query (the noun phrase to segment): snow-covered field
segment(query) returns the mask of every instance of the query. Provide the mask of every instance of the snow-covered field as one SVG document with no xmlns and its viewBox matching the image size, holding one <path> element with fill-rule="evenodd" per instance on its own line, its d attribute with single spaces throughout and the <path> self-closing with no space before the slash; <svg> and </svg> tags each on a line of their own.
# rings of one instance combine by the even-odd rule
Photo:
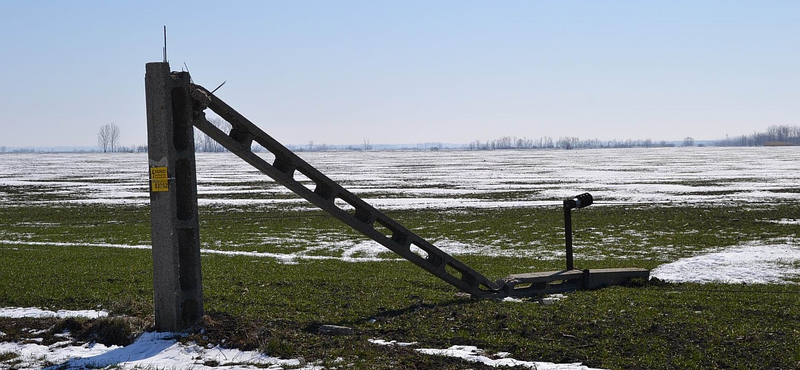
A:
<svg viewBox="0 0 800 370">
<path fill-rule="evenodd" d="M 321 152 L 301 153 L 303 158 L 329 176 L 380 209 L 529 206 L 555 203 L 560 199 L 587 191 L 593 194 L 598 203 L 643 203 L 744 202 L 799 199 L 800 193 L 793 190 L 800 179 L 799 147 L 775 148 L 675 148 L 517 151 L 462 151 Z M 59 195 L 53 202 L 137 203 L 148 203 L 147 158 L 145 154 L 2 154 L 0 158 L 0 186 L 24 186 L 39 192 Z M 305 202 L 231 154 L 197 153 L 197 171 L 201 204 L 218 203 L 255 203 L 304 206 Z M 0 190 L 0 204 L 8 204 L 14 201 Z M 249 194 L 253 199 L 242 200 L 241 194 Z"/>
<path fill-rule="evenodd" d="M 560 199 L 584 192 L 592 192 L 598 205 L 656 203 L 676 204 L 709 203 L 740 204 L 799 200 L 797 185 L 800 181 L 800 148 L 686 148 L 465 152 L 359 152 L 303 153 L 303 157 L 329 176 L 380 209 L 392 209 L 537 206 L 559 204 Z M 147 204 L 147 159 L 145 154 L 1 154 L 0 159 L 0 207 L 15 207 L 23 196 L 26 202 L 70 204 L 93 203 L 116 204 Z M 0 352 L 19 352 L 29 361 L 16 367 L 22 369 L 39 368 L 44 357 L 56 363 L 69 360 L 69 368 L 86 367 L 204 369 L 206 363 L 237 364 L 215 368 L 240 369 L 260 367 L 314 369 L 302 359 L 276 359 L 259 354 L 215 347 L 203 348 L 179 344 L 170 334 L 145 334 L 133 345 L 126 347 L 106 347 L 98 344 L 74 347 L 63 344 L 44 346 L 33 344 L 0 343 Z M 651 274 L 664 280 L 681 281 L 744 283 L 786 283 L 800 275 L 800 243 L 792 238 L 778 242 L 747 242 L 742 245 L 661 265 Z M 200 154 L 197 158 L 200 204 L 223 204 L 256 203 L 266 206 L 304 208 L 307 204 L 230 154 Z M 421 353 L 454 356 L 495 366 L 515 365 L 543 369 L 587 369 L 579 364 L 561 365 L 521 361 L 492 353 L 490 357 L 473 347 L 456 346 L 446 349 L 417 349 Z M 50 313 L 29 309 L 0 309 L 0 316 L 11 317 L 46 315 Z M 144 245 L 96 244 L 97 247 L 148 248 Z M 31 188 L 31 194 L 16 195 L 7 188 Z M 374 345 L 399 345 L 386 340 L 376 339 Z M 18 243 L 11 240 L 0 240 L 0 246 Z M 789 225 L 797 224 L 797 220 L 778 220 Z M 266 258 L 281 258 L 275 255 L 262 254 Z M 80 315 L 103 315 L 89 311 Z M 242 200 L 243 193 L 253 198 Z M 52 315 L 70 315 L 63 311 Z"/>
</svg>

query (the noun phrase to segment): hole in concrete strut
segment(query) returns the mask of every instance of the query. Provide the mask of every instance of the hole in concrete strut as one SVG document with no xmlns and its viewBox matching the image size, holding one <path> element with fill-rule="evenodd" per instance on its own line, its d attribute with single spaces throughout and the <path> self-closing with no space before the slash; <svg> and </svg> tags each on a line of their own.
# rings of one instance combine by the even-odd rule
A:
<svg viewBox="0 0 800 370">
<path fill-rule="evenodd" d="M 449 263 L 447 263 L 445 267 L 445 271 L 449 274 L 455 277 L 460 280 L 463 280 L 463 276 L 462 272 L 457 269 L 456 267 Z"/>
<path fill-rule="evenodd" d="M 355 207 L 344 199 L 340 197 L 337 196 L 334 201 L 335 206 L 343 211 L 344 211 L 352 215 L 356 214 L 355 213 Z"/>
<path fill-rule="evenodd" d="M 200 277 L 198 275 L 200 262 L 197 256 L 196 250 L 199 249 L 195 235 L 195 229 L 178 229 L 178 237 L 179 271 L 180 275 L 179 280 L 181 290 L 191 290 L 197 288 Z"/>
<path fill-rule="evenodd" d="M 190 220 L 194 215 L 195 196 L 194 195 L 193 172 L 191 163 L 188 159 L 184 158 L 176 161 L 175 175 L 175 179 L 177 210 L 176 209 L 178 219 L 184 221 Z"/>
<path fill-rule="evenodd" d="M 185 299 L 181 304 L 181 321 L 187 326 L 192 324 L 200 318 L 199 304 L 196 300 L 192 299 Z"/>
<path fill-rule="evenodd" d="M 260 158 L 265 162 L 269 164 L 274 163 L 276 156 L 272 153 L 266 150 L 262 150 L 260 146 L 256 146 L 253 150 L 257 155 Z"/>
<path fill-rule="evenodd" d="M 171 90 L 171 96 L 173 123 L 173 144 L 176 150 L 180 152 L 189 149 L 193 143 L 193 127 L 189 121 L 186 91 L 180 87 L 176 87 Z"/>
<path fill-rule="evenodd" d="M 329 200 L 333 195 L 333 189 L 329 186 L 319 183 L 321 184 L 317 184 L 313 192 L 322 198 L 326 200 Z"/>
<path fill-rule="evenodd" d="M 388 225 L 385 221 L 379 218 L 375 220 L 377 221 L 373 224 L 373 228 L 377 231 L 383 235 L 388 238 L 392 238 L 394 234 L 394 232 Z"/>
<path fill-rule="evenodd" d="M 298 168 L 294 176 L 294 180 L 301 184 L 303 186 L 310 191 L 314 192 L 318 186 L 314 180 L 308 176 L 302 168 Z"/>
<path fill-rule="evenodd" d="M 429 255 L 430 254 L 426 251 L 415 242 L 412 242 L 409 248 L 411 252 L 416 254 L 422 258 L 424 259 L 428 259 Z"/>
</svg>

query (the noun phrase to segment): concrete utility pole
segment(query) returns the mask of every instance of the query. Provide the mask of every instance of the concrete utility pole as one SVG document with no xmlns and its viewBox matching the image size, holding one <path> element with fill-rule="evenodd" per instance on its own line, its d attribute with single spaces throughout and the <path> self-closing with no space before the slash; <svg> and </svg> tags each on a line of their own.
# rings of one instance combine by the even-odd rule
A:
<svg viewBox="0 0 800 370">
<path fill-rule="evenodd" d="M 146 95 L 150 184 L 151 220 L 155 321 L 156 331 L 177 331 L 187 328 L 203 315 L 203 302 L 196 181 L 192 99 L 190 93 L 190 78 L 188 72 L 172 73 L 167 62 L 146 63 L 145 87 Z"/>
</svg>

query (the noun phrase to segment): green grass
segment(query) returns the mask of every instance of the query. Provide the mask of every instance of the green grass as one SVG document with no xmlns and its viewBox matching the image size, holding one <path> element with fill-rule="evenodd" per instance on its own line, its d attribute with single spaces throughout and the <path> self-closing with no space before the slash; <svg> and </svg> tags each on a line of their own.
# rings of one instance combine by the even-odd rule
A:
<svg viewBox="0 0 800 370">
<path fill-rule="evenodd" d="M 614 369 L 708 369 L 799 368 L 800 360 L 800 289 L 796 285 L 648 284 L 572 293 L 554 305 L 472 300 L 456 294 L 455 289 L 404 261 L 346 263 L 338 260 L 298 260 L 296 264 L 282 264 L 266 257 L 204 255 L 202 259 L 207 317 L 202 324 L 207 334 L 189 337 L 199 342 L 229 343 L 245 349 L 258 349 L 279 357 L 302 357 L 331 367 L 339 356 L 356 368 L 482 368 L 459 360 L 422 355 L 409 348 L 376 346 L 366 341 L 371 338 L 415 342 L 427 348 L 446 348 L 455 344 L 475 345 L 491 353 L 504 351 L 521 360 L 583 363 L 590 366 Z M 94 205 L 62 206 L 33 205 L 0 208 L 0 240 L 32 243 L 0 244 L 0 306 L 32 306 L 59 309 L 87 309 L 100 307 L 146 320 L 152 311 L 152 263 L 149 250 L 85 246 L 95 244 L 149 245 L 149 211 L 147 207 Z M 795 218 L 800 212 L 798 204 L 689 207 L 641 207 L 597 206 L 574 211 L 576 265 L 581 268 L 626 267 L 653 268 L 663 263 L 748 242 L 797 238 L 800 226 L 767 221 Z M 491 279 L 514 273 L 563 269 L 563 215 L 560 207 L 539 208 L 396 211 L 390 214 L 423 237 L 489 247 L 501 255 L 471 254 L 458 257 Z M 306 251 L 336 257 L 342 250 L 313 250 L 322 243 L 359 241 L 364 238 L 322 213 L 303 211 L 261 212 L 258 207 L 216 207 L 201 208 L 201 237 L 204 248 L 283 253 Z M 332 337 L 317 335 L 317 328 L 325 323 L 354 327 L 354 336 Z M 10 334 L 8 322 L 0 322 L 0 331 Z"/>
</svg>

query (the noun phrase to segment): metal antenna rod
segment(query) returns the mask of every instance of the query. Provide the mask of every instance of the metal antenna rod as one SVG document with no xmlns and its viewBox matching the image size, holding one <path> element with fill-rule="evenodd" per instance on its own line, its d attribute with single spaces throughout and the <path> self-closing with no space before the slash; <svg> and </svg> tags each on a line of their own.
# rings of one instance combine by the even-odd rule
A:
<svg viewBox="0 0 800 370">
<path fill-rule="evenodd" d="M 210 92 L 210 94 L 213 94 L 215 92 L 224 85 L 227 81 L 223 81 L 223 83 L 222 83 Z"/>
<path fill-rule="evenodd" d="M 164 44 L 163 51 L 163 62 L 166 63 L 168 62 L 167 57 L 167 30 L 165 25 L 164 24 L 163 29 Z"/>
<path fill-rule="evenodd" d="M 186 63 L 185 61 L 183 64 L 186 71 L 186 72 L 190 74 L 189 80 L 190 78 L 190 83 L 193 83 L 193 81 L 187 64 Z"/>
</svg>

